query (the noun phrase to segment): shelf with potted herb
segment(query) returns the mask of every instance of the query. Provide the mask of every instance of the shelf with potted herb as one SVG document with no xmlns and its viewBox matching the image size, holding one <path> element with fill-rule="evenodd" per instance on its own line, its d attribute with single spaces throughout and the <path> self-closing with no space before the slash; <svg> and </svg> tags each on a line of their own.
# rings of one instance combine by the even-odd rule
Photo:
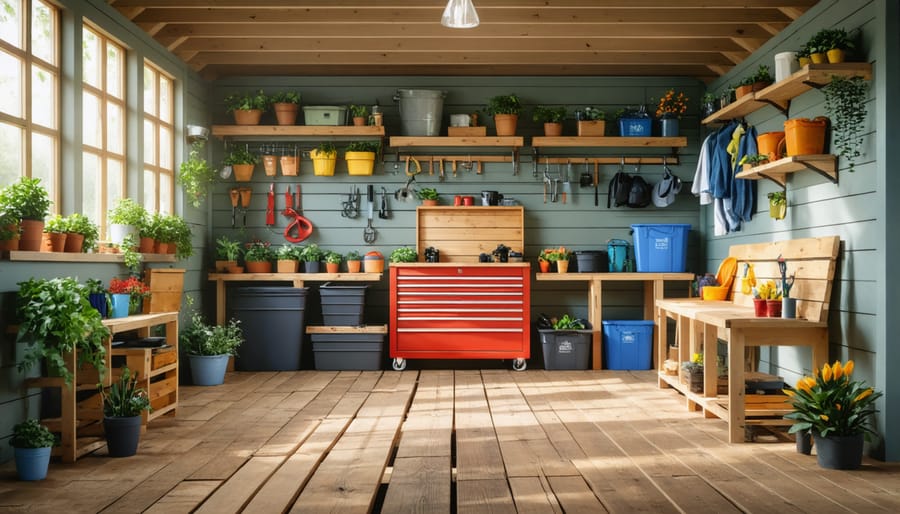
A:
<svg viewBox="0 0 900 514">
<path fill-rule="evenodd" d="M 754 180 L 763 179 L 768 179 L 785 188 L 787 175 L 793 173 L 801 171 L 814 171 L 834 183 L 838 181 L 837 157 L 829 154 L 817 154 L 815 155 L 806 155 L 790 156 L 771 162 L 750 167 L 745 165 L 744 169 L 735 175 L 738 178 Z"/>
<path fill-rule="evenodd" d="M 248 140 L 260 139 L 269 142 L 276 139 L 288 139 L 293 140 L 304 138 L 312 140 L 367 137 L 372 138 L 382 138 L 385 134 L 384 126 L 375 126 L 371 125 L 363 126 L 316 126 L 294 125 L 259 125 L 251 126 L 229 125 L 213 125 L 212 134 L 217 137 L 243 141 Z"/>
</svg>

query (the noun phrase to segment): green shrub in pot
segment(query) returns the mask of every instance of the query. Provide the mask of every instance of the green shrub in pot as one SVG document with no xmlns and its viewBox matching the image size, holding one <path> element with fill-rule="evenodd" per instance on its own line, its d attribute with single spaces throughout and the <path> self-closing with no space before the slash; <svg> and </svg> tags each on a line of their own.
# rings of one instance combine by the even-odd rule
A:
<svg viewBox="0 0 900 514">
<path fill-rule="evenodd" d="M 252 92 L 236 93 L 229 95 L 225 98 L 226 112 L 230 114 L 237 110 L 256 110 L 267 111 L 270 104 L 270 100 L 266 95 L 262 89 Z"/>
<path fill-rule="evenodd" d="M 96 248 L 99 237 L 99 227 L 86 216 L 80 213 L 73 213 L 66 218 L 66 233 L 81 234 L 84 238 L 82 246 L 82 251 L 87 252 Z"/>
<path fill-rule="evenodd" d="M 389 256 L 389 261 L 392 263 L 397 263 L 416 262 L 418 259 L 418 255 L 415 249 L 410 247 L 405 246 L 394 249 Z"/>
<path fill-rule="evenodd" d="M 112 224 L 130 225 L 139 228 L 139 229 L 147 224 L 148 214 L 145 208 L 132 199 L 127 197 L 119 199 L 115 206 L 108 212 L 108 222 Z"/>
<path fill-rule="evenodd" d="M 14 214 L 18 219 L 43 220 L 48 216 L 51 203 L 48 192 L 43 187 L 39 178 L 22 177 L 18 182 L 9 185 L 0 190 L 0 208 Z"/>
<path fill-rule="evenodd" d="M 226 325 L 207 325 L 199 314 L 194 313 L 188 326 L 181 331 L 179 341 L 181 346 L 188 355 L 212 356 L 221 355 L 235 355 L 239 346 L 245 341 L 240 325 L 240 320 L 231 319 Z"/>
<path fill-rule="evenodd" d="M 560 123 L 566 118 L 567 110 L 564 106 L 555 107 L 551 107 L 539 105 L 535 107 L 533 114 L 533 121 L 541 123 Z"/>
<path fill-rule="evenodd" d="M 317 262 L 321 261 L 324 257 L 324 251 L 315 243 L 311 243 L 301 248 L 300 253 L 299 253 L 301 261 L 306 262 Z"/>
<path fill-rule="evenodd" d="M 522 108 L 521 102 L 517 95 L 512 93 L 507 95 L 500 95 L 489 98 L 488 104 L 485 108 L 486 112 L 491 115 L 504 114 L 512 114 L 517 115 L 521 112 Z"/>
</svg>

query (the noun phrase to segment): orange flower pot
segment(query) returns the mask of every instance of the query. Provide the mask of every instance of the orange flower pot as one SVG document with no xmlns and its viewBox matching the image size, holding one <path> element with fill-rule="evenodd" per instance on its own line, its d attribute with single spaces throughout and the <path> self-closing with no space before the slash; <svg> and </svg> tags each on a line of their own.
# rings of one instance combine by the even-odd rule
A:
<svg viewBox="0 0 900 514">
<path fill-rule="evenodd" d="M 561 123 L 544 123 L 543 127 L 545 136 L 550 137 L 554 137 L 561 136 L 563 127 Z"/>
<path fill-rule="evenodd" d="M 247 261 L 245 264 L 246 271 L 249 273 L 272 273 L 272 263 L 269 261 Z"/>
<path fill-rule="evenodd" d="M 259 125 L 262 115 L 262 111 L 258 109 L 253 109 L 247 110 L 237 109 L 233 111 L 233 113 L 236 125 Z"/>
<path fill-rule="evenodd" d="M 347 267 L 349 273 L 356 273 L 360 272 L 362 261 L 358 260 L 349 260 L 351 261 L 346 261 Z"/>
<path fill-rule="evenodd" d="M 780 131 L 778 132 L 771 132 L 762 134 L 757 137 L 758 154 L 767 156 L 770 162 L 782 158 L 780 146 L 785 138 L 785 132 Z"/>
<path fill-rule="evenodd" d="M 498 114 L 494 115 L 494 119 L 497 136 L 515 136 L 516 130 L 518 115 L 512 114 Z"/>
<path fill-rule="evenodd" d="M 326 262 L 325 264 L 327 273 L 338 273 L 340 268 L 340 263 L 338 263 Z"/>
<path fill-rule="evenodd" d="M 65 242 L 64 251 L 70 253 L 81 253 L 83 248 L 84 236 L 83 234 L 72 233 L 68 233 Z"/>
<path fill-rule="evenodd" d="M 825 136 L 828 123 L 828 118 L 824 117 L 818 117 L 814 119 L 799 118 L 786 120 L 784 123 L 785 133 L 786 155 L 791 156 L 823 154 L 825 145 Z"/>
<path fill-rule="evenodd" d="M 265 155 L 262 156 L 264 167 L 264 171 L 266 176 L 276 176 L 277 172 L 277 160 L 276 156 L 272 155 Z"/>
<path fill-rule="evenodd" d="M 255 165 L 251 164 L 235 164 L 232 166 L 234 175 L 236 181 L 241 182 L 247 182 L 251 180 L 253 173 Z"/>
</svg>

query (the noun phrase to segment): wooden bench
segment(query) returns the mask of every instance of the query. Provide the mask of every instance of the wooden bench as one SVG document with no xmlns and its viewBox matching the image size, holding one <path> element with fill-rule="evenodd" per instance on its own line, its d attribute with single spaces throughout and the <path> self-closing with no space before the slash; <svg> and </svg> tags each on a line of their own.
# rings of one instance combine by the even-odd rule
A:
<svg viewBox="0 0 900 514">
<path fill-rule="evenodd" d="M 726 300 L 712 301 L 697 298 L 657 299 L 657 358 L 660 388 L 670 386 L 685 394 L 689 409 L 702 409 L 707 416 L 713 415 L 729 421 L 729 442 L 744 442 L 747 424 L 788 424 L 780 417 L 791 410 L 786 403 L 783 409 L 772 408 L 771 402 L 764 404 L 767 408 L 750 411 L 760 419 L 747 419 L 745 392 L 745 369 L 755 370 L 755 359 L 745 360 L 745 349 L 762 346 L 807 346 L 812 348 L 812 370 L 821 367 L 828 359 L 828 311 L 840 242 L 837 236 L 731 246 L 728 255 L 737 259 L 737 275 Z M 752 264 L 758 284 L 770 279 L 780 284 L 779 255 L 786 259 L 788 276 L 795 274 L 795 281 L 789 295 L 797 300 L 797 319 L 755 317 L 752 296 L 742 293 L 741 280 L 746 264 Z M 667 357 L 667 320 L 675 319 L 679 363 L 688 361 L 693 353 L 703 353 L 705 363 L 717 363 L 717 341 L 727 342 L 728 394 L 720 396 L 716 393 L 717 386 L 716 365 L 704 365 L 704 387 L 702 393 L 695 393 L 675 375 L 666 374 L 663 364 Z M 679 374 L 684 373 L 679 364 Z"/>
</svg>

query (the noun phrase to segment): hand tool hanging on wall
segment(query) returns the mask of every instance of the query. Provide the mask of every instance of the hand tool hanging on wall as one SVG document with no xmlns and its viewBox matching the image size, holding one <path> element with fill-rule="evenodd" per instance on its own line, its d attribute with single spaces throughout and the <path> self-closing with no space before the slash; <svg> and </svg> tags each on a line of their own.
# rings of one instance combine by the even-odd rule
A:
<svg viewBox="0 0 900 514">
<path fill-rule="evenodd" d="M 594 198 L 595 206 L 599 206 L 599 164 L 595 160 L 594 165 L 593 177 L 594 193 Z"/>
<path fill-rule="evenodd" d="M 342 207 L 341 216 L 347 218 L 354 219 L 359 216 L 359 211 L 360 193 L 358 187 L 354 185 L 351 185 L 347 200 L 342 202 Z"/>
<path fill-rule="evenodd" d="M 367 187 L 368 215 L 367 227 L 364 230 L 364 242 L 371 244 L 376 240 L 377 234 L 376 230 L 373 228 L 372 223 L 374 208 L 374 186 L 370 184 Z"/>
<path fill-rule="evenodd" d="M 390 219 L 390 212 L 388 207 L 387 192 L 386 188 L 382 186 L 381 201 L 379 212 L 379 219 Z"/>
<path fill-rule="evenodd" d="M 239 189 L 242 209 L 242 225 L 245 229 L 247 225 L 246 221 L 246 217 L 247 211 L 249 207 L 252 194 L 252 189 L 249 187 L 243 187 Z"/>
<path fill-rule="evenodd" d="M 236 212 L 240 197 L 240 193 L 238 188 L 230 188 L 230 197 L 232 208 L 231 227 L 235 229 L 235 222 Z"/>
<path fill-rule="evenodd" d="M 266 222 L 266 226 L 273 226 L 275 223 L 275 202 L 274 183 L 272 183 L 268 192 L 267 197 Z"/>
<path fill-rule="evenodd" d="M 296 184 L 296 202 L 291 192 L 290 184 L 285 193 L 285 208 L 281 213 L 291 220 L 284 231 L 284 236 L 287 241 L 297 243 L 301 242 L 308 238 L 313 232 L 313 226 L 310 220 L 309 220 L 302 215 L 301 185 Z M 293 234 L 296 230 L 296 235 Z"/>
<path fill-rule="evenodd" d="M 569 192 L 571 192 L 570 175 L 574 173 L 573 166 L 571 161 L 567 161 L 566 167 L 563 179 L 562 198 L 562 203 L 565 204 L 567 203 L 567 197 Z"/>
</svg>

